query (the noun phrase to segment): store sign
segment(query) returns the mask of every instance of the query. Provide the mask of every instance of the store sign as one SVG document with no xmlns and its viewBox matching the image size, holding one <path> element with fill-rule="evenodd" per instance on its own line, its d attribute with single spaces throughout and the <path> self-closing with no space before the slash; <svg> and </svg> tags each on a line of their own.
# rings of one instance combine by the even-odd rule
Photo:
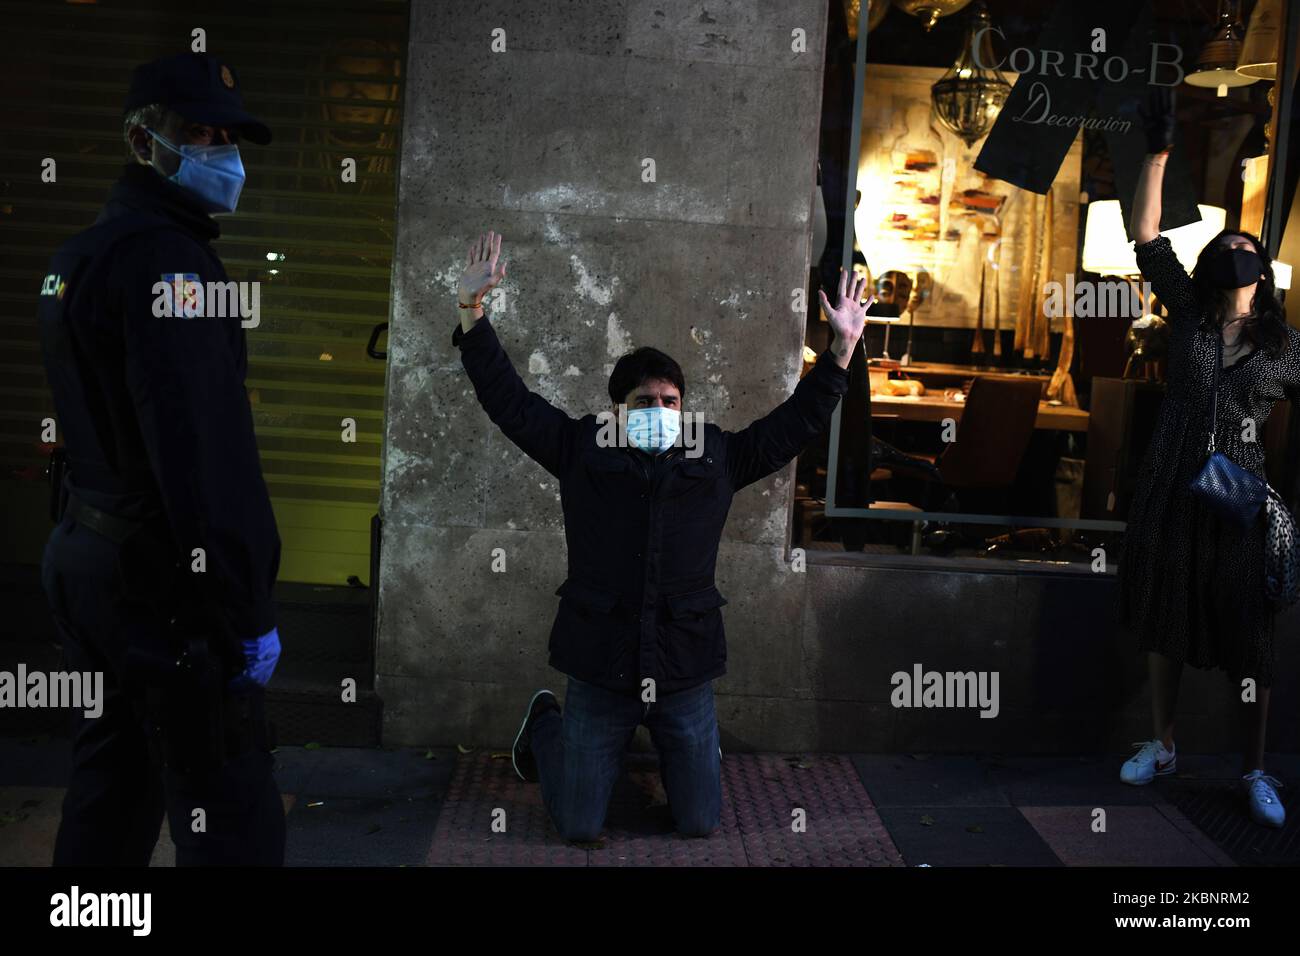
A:
<svg viewBox="0 0 1300 956">
<path fill-rule="evenodd" d="M 1166 38 L 1152 37 L 1150 4 L 1128 0 L 1093 0 L 1087 3 L 1059 2 L 1039 38 L 1040 48 L 1018 47 L 996 63 L 980 65 L 1016 71 L 1019 75 L 974 165 L 977 170 L 1038 194 L 1047 194 L 1071 145 L 1081 129 L 1104 132 L 1115 168 L 1121 203 L 1127 215 L 1145 142 L 1137 108 L 1145 100 L 1149 85 L 1175 86 L 1184 80 L 1186 68 L 1184 50 Z M 1199 219 L 1184 161 L 1176 149 L 1167 172 L 1165 228 Z M 975 35 L 976 50 L 984 34 Z"/>
<path fill-rule="evenodd" d="M 977 65 L 985 69 L 1010 70 L 1022 76 L 1035 73 L 1044 76 L 1124 83 L 1132 73 L 1147 74 L 1146 82 L 1156 85 L 1175 86 L 1183 81 L 1185 73 L 1182 67 L 1183 51 L 1175 43 L 1151 42 L 1149 67 L 1134 68 L 1125 57 L 1114 55 L 1105 56 L 1108 39 L 1104 28 L 1094 26 L 1089 37 L 1090 52 L 1075 51 L 1067 64 L 1066 50 L 1036 50 L 1026 47 L 1015 48 L 1008 56 L 994 63 L 984 63 L 981 58 L 981 41 L 986 32 L 1006 37 L 1001 28 L 990 26 L 977 31 L 972 42 L 972 53 Z"/>
</svg>

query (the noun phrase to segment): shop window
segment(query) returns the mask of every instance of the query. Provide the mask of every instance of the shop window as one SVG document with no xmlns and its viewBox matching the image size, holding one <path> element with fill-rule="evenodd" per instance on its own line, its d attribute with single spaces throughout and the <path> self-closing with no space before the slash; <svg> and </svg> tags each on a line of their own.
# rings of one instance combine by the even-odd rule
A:
<svg viewBox="0 0 1300 956">
<path fill-rule="evenodd" d="M 1167 381 L 1165 309 L 1139 275 L 1126 225 L 1145 140 L 1138 111 L 1153 84 L 1176 91 L 1177 139 L 1166 176 L 1162 229 L 1189 270 L 1202 247 L 1223 228 L 1254 232 L 1272 252 L 1279 296 L 1285 302 L 1291 262 L 1300 257 L 1300 217 L 1289 215 L 1296 199 L 1294 131 L 1280 104 L 1295 101 L 1274 77 L 1279 56 L 1293 91 L 1295 71 L 1277 37 L 1275 2 L 1225 2 L 1209 17 L 1201 3 L 1073 4 L 1004 2 L 944 3 L 942 18 L 908 15 L 917 5 L 872 4 L 862 73 L 856 68 L 858 3 L 831 0 L 809 302 L 819 285 L 832 292 L 842 264 L 866 275 L 875 300 L 853 365 L 851 387 L 825 441 L 799 459 L 793 545 L 814 552 L 1010 561 L 1113 572 Z M 1271 482 L 1295 505 L 1297 417 L 1283 401 L 1261 430 Z M 828 325 L 813 309 L 806 334 L 805 364 L 829 343 Z M 1078 36 L 1084 19 L 1092 26 L 1086 50 L 1053 38 Z"/>
</svg>

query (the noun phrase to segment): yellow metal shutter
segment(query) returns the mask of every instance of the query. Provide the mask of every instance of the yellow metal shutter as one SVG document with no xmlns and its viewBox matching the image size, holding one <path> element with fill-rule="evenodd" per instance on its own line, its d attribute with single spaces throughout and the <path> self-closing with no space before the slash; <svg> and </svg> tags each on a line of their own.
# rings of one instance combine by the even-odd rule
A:
<svg viewBox="0 0 1300 956">
<path fill-rule="evenodd" d="M 246 107 L 272 127 L 271 146 L 240 145 L 248 178 L 235 216 L 221 217 L 222 236 L 215 246 L 233 280 L 261 282 L 260 327 L 249 330 L 249 388 L 263 465 L 283 540 L 281 580 L 343 585 L 351 575 L 368 584 L 370 520 L 378 505 L 385 365 L 365 354 L 372 327 L 387 321 L 395 224 L 397 166 L 408 11 L 404 2 L 225 2 L 192 12 L 173 2 L 0 3 L 0 11 L 12 39 L 3 63 L 6 135 L 0 151 L 0 454 L 5 497 L 3 562 L 37 563 L 48 527 L 40 421 L 54 415 L 45 381 L 35 321 L 37 290 L 49 256 L 64 238 L 91 224 L 126 159 L 120 108 L 135 64 L 190 49 L 192 30 L 205 30 L 207 51 L 229 61 L 238 75 Z M 41 182 L 42 159 L 56 160 L 57 182 Z M 343 160 L 356 160 L 356 183 L 342 181 Z M 345 418 L 355 421 L 355 442 L 342 441 Z"/>
</svg>

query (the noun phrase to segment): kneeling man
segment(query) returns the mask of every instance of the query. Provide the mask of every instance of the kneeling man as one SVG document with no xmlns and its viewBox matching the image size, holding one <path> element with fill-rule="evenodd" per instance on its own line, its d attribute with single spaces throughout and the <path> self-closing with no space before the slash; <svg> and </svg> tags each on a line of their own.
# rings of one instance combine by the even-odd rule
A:
<svg viewBox="0 0 1300 956">
<path fill-rule="evenodd" d="M 725 673 L 726 652 L 721 606 L 727 602 L 713 584 L 720 537 L 734 493 L 782 468 L 828 426 L 834 408 L 848 387 L 848 363 L 864 324 L 863 279 L 854 276 L 850 293 L 842 272 L 835 307 L 818 292 L 835 339 L 785 403 L 739 432 L 726 432 L 711 424 L 682 430 L 685 381 L 678 363 L 657 349 L 641 347 L 617 361 L 608 384 L 613 412 L 574 419 L 525 387 L 479 305 L 485 294 L 505 277 L 498 234 L 490 232 L 471 245 L 459 288 L 460 323 L 453 336 L 480 403 L 505 436 L 559 480 L 568 552 L 568 571 L 549 641 L 550 665 L 569 676 L 563 713 L 553 693 L 543 689 L 532 697 L 513 748 L 514 768 L 524 780 L 539 781 L 551 819 L 566 839 L 589 842 L 598 838 L 627 746 L 639 724 L 646 723 L 659 755 L 662 780 L 676 828 L 682 834 L 706 836 L 719 824 L 721 805 L 719 736 L 711 681 Z"/>
</svg>

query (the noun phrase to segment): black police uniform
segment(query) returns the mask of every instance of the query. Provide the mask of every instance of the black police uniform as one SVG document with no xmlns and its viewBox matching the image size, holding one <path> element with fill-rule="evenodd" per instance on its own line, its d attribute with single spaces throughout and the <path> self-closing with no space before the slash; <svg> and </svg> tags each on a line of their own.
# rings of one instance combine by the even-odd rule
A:
<svg viewBox="0 0 1300 956">
<path fill-rule="evenodd" d="M 244 381 L 247 345 L 239 317 L 158 317 L 162 282 L 228 280 L 209 243 L 220 230 L 192 193 L 141 164 L 129 164 L 94 226 L 65 243 L 52 258 L 39 301 L 42 348 L 68 462 L 67 508 L 45 547 L 43 578 L 69 670 L 104 672 L 104 702 L 101 717 L 75 716 L 73 768 L 55 848 L 55 864 L 148 864 L 166 811 L 179 865 L 229 863 L 278 865 L 283 863 L 285 823 L 274 777 L 261 688 L 229 689 L 244 666 L 241 643 L 275 628 L 272 593 L 281 547 L 260 465 Z M 235 125 L 233 71 L 209 57 L 188 54 L 137 68 L 128 108 L 150 102 L 177 104 L 188 121 Z M 192 554 L 203 548 L 207 569 L 196 574 Z M 259 123 L 252 138 L 270 139 Z"/>
</svg>

